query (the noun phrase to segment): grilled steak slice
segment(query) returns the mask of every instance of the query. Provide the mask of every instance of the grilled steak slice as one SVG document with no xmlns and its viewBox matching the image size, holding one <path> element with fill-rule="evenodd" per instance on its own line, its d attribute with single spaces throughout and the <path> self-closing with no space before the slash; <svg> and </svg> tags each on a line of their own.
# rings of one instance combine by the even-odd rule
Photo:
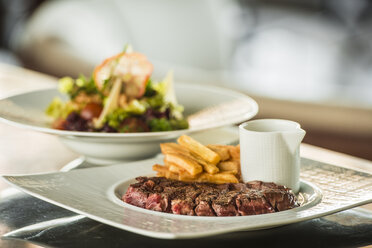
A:
<svg viewBox="0 0 372 248">
<path fill-rule="evenodd" d="M 168 212 L 169 201 L 169 197 L 167 194 L 153 193 L 148 196 L 145 206 L 146 209 L 151 210 L 162 212 Z"/>
<path fill-rule="evenodd" d="M 240 192 L 236 191 L 227 191 L 227 192 L 219 194 L 219 196 L 213 201 L 212 205 L 213 209 L 217 216 L 237 216 L 240 214 L 239 213 L 236 208 L 235 201 L 236 196 L 240 194 Z"/>
<path fill-rule="evenodd" d="M 152 178 L 142 177 L 135 178 L 139 183 L 131 184 L 122 199 L 125 202 L 142 208 L 155 209 L 156 208 L 152 202 L 159 201 L 159 196 L 156 197 L 155 195 L 160 193 L 164 190 L 159 184 L 167 182 L 169 181 L 164 178 L 156 177 Z M 157 210 L 160 211 L 162 210 Z"/>
<path fill-rule="evenodd" d="M 138 183 L 132 184 L 131 184 L 122 198 L 123 201 L 130 204 L 140 207 L 145 208 L 146 204 L 149 194 L 153 193 L 154 191 L 155 190 L 161 192 L 162 188 L 155 188 L 159 181 L 163 179 L 159 178 L 152 178 L 150 179 L 146 177 L 139 177 L 135 179 L 139 182 Z"/>
<path fill-rule="evenodd" d="M 201 216 L 214 216 L 216 215 L 212 207 L 212 202 L 218 197 L 219 193 L 219 191 L 215 189 L 207 187 L 201 187 L 202 191 L 199 196 L 195 199 L 196 206 L 195 211 L 196 215 Z"/>
<path fill-rule="evenodd" d="M 230 183 L 229 186 L 230 189 L 233 190 L 234 190 L 238 191 L 243 192 L 247 190 L 249 190 L 249 189 L 246 184 L 240 183 Z"/>
<path fill-rule="evenodd" d="M 187 186 L 176 181 L 171 181 L 167 180 L 169 181 L 159 181 L 157 185 L 152 188 L 162 189 L 161 190 L 161 192 L 157 192 L 149 194 L 146 204 L 145 208 L 151 210 L 153 210 L 163 212 L 172 212 L 171 208 L 172 206 L 171 201 L 180 197 L 185 193 Z M 143 184 L 149 184 L 150 179 L 149 181 L 148 181 Z M 191 206 L 192 208 L 193 210 L 193 206 Z"/>
<path fill-rule="evenodd" d="M 140 185 L 142 183 L 136 183 L 136 184 L 129 186 L 129 187 L 124 195 L 123 194 L 122 200 L 125 202 L 138 207 L 145 208 L 149 192 L 148 191 L 141 188 Z"/>
<path fill-rule="evenodd" d="M 266 189 L 262 191 L 262 193 L 266 199 L 276 211 L 281 211 L 293 208 L 298 206 L 296 199 L 294 195 L 289 193 L 285 190 L 271 189 Z"/>
<path fill-rule="evenodd" d="M 143 208 L 163 212 L 185 215 L 212 216 L 225 216 L 252 215 L 270 213 L 290 209 L 298 206 L 295 196 L 290 189 L 276 184 L 256 181 L 245 183 L 215 185 L 207 183 L 194 183 L 172 180 L 160 177 L 137 177 L 137 183 L 131 184 L 121 199 L 125 202 Z"/>
<path fill-rule="evenodd" d="M 290 189 L 284 186 L 280 185 L 270 182 L 255 181 L 251 181 L 251 182 L 246 183 L 247 188 L 252 189 L 260 190 L 269 189 L 275 189 L 287 191 L 288 191 L 289 193 Z"/>
<path fill-rule="evenodd" d="M 195 215 L 194 209 L 194 205 L 195 205 L 191 200 L 187 199 L 182 199 L 184 200 L 178 199 L 173 199 L 171 203 L 171 210 L 173 214 L 185 215 L 189 215 L 191 216 Z"/>
<path fill-rule="evenodd" d="M 251 191 L 247 191 L 238 195 L 236 198 L 236 203 L 237 209 L 240 215 L 244 216 L 245 215 L 253 215 L 269 213 L 275 212 L 274 208 L 270 205 L 260 191 L 252 190 Z"/>
<path fill-rule="evenodd" d="M 206 201 L 200 201 L 198 205 L 196 206 L 195 210 L 195 214 L 198 216 L 215 216 L 215 214 L 212 207 L 211 208 L 211 204 Z"/>
<path fill-rule="evenodd" d="M 173 198 L 171 202 L 171 209 L 172 213 L 176 214 L 187 215 L 195 215 L 194 209 L 195 207 L 195 201 L 196 197 L 200 194 L 200 190 L 192 184 L 181 187 L 173 197 Z"/>
</svg>

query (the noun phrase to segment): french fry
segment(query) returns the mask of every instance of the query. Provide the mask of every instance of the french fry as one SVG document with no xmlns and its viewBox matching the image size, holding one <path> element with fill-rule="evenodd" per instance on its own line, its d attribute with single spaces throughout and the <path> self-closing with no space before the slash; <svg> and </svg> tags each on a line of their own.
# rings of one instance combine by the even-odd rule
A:
<svg viewBox="0 0 372 248">
<path fill-rule="evenodd" d="M 179 175 L 176 173 L 172 173 L 174 172 L 167 171 L 165 174 L 165 176 L 166 178 L 175 180 L 179 180 Z"/>
<path fill-rule="evenodd" d="M 171 172 L 179 174 L 185 174 L 185 177 L 188 177 L 196 179 L 195 178 L 199 175 L 193 175 L 189 174 L 186 170 L 177 164 L 170 162 L 165 158 L 164 160 L 164 164 L 168 169 Z"/>
<path fill-rule="evenodd" d="M 162 153 L 164 154 L 164 166 L 157 164 L 153 166 L 153 170 L 157 172 L 157 176 L 162 176 L 170 179 L 194 182 L 205 182 L 221 184 L 226 183 L 237 183 L 240 176 L 240 146 L 210 145 L 205 146 L 190 137 L 183 135 L 178 139 L 178 143 L 164 143 L 160 145 Z"/>
<path fill-rule="evenodd" d="M 190 155 L 203 167 L 204 171 L 205 171 L 210 174 L 215 174 L 219 172 L 219 168 L 215 165 L 207 162 L 202 159 L 202 158 L 195 154 Z"/>
<path fill-rule="evenodd" d="M 193 176 L 188 173 L 184 170 L 180 169 L 176 166 L 175 165 L 171 165 L 170 167 L 169 165 L 169 170 L 167 170 L 160 172 L 157 173 L 157 176 L 160 176 L 165 177 L 169 179 L 185 181 L 191 181 L 189 182 L 195 181 L 197 176 Z M 178 172 L 174 171 L 177 170 Z M 177 168 L 179 169 L 176 169 Z"/>
<path fill-rule="evenodd" d="M 184 147 L 178 144 L 172 143 L 166 143 L 164 144 L 160 144 L 164 146 L 161 147 L 163 154 L 181 154 L 188 158 L 188 159 L 193 160 L 197 163 L 201 165 L 205 171 L 211 174 L 219 173 L 219 169 L 214 165 L 203 160 L 200 156 L 196 154 L 192 154 Z M 174 166 L 170 167 L 171 166 L 165 163 L 169 163 L 165 158 L 164 162 L 167 167 L 168 165 L 170 169 L 171 170 L 175 170 L 174 165 L 178 165 L 170 163 Z"/>
<path fill-rule="evenodd" d="M 219 184 L 230 183 L 236 183 L 240 182 L 238 180 L 233 174 L 229 173 L 219 172 L 221 173 L 214 174 L 212 175 L 207 173 L 203 173 L 198 177 L 198 181 L 201 182 L 206 182 Z"/>
<path fill-rule="evenodd" d="M 185 155 L 181 154 L 166 154 L 165 156 L 165 160 L 170 163 L 175 164 L 182 168 L 190 174 L 192 175 L 196 175 L 202 172 L 203 170 L 202 166 L 196 162 L 196 161 Z"/>
<path fill-rule="evenodd" d="M 187 172 L 187 171 L 182 168 L 181 168 L 175 164 L 170 164 L 169 167 L 169 171 L 180 175 L 183 175 L 184 177 L 195 178 L 198 176 L 196 175 L 192 175 Z"/>
<path fill-rule="evenodd" d="M 211 145 L 207 145 L 208 148 L 217 153 L 221 157 L 221 161 L 225 161 L 229 159 L 230 159 L 230 155 L 229 150 L 226 146 L 222 145 L 213 145 L 209 144 Z"/>
<path fill-rule="evenodd" d="M 207 163 L 203 163 L 202 165 L 205 171 L 210 174 L 215 174 L 219 172 L 219 168 L 216 166 L 212 164 Z"/>
<path fill-rule="evenodd" d="M 165 166 L 159 165 L 160 164 L 156 164 L 152 166 L 152 168 L 153 170 L 159 172 L 157 173 L 161 173 L 165 175 L 165 174 L 168 170 L 169 169 Z"/>
<path fill-rule="evenodd" d="M 236 146 L 225 146 L 228 148 L 230 155 L 233 161 L 234 160 L 240 160 L 240 145 Z"/>
<path fill-rule="evenodd" d="M 231 170 L 229 171 L 221 171 L 221 173 L 231 174 L 236 176 L 237 178 L 239 176 L 239 172 L 235 170 Z"/>
<path fill-rule="evenodd" d="M 178 175 L 179 180 L 184 181 L 190 181 L 188 182 L 196 181 L 200 174 L 195 176 L 192 176 L 185 171 L 182 172 L 182 170 Z"/>
<path fill-rule="evenodd" d="M 165 177 L 170 179 L 177 180 L 179 179 L 179 177 L 178 173 L 175 173 L 169 170 L 168 167 L 156 164 L 152 166 L 153 170 L 157 171 L 157 176 L 160 177 Z"/>
<path fill-rule="evenodd" d="M 222 181 L 226 181 L 228 183 L 239 183 L 239 182 L 238 178 L 234 175 L 228 172 L 223 172 L 213 175 L 212 176 L 214 179 Z"/>
<path fill-rule="evenodd" d="M 236 160 L 234 161 L 226 161 L 220 162 L 217 166 L 220 170 L 221 172 L 228 171 L 236 171 L 237 174 L 239 171 L 239 167 L 240 163 Z"/>
<path fill-rule="evenodd" d="M 179 174 L 182 170 L 177 166 L 173 164 L 172 164 L 168 166 L 170 172 L 176 173 Z"/>
<path fill-rule="evenodd" d="M 160 144 L 161 151 L 163 154 L 178 153 L 184 154 L 186 155 L 190 155 L 190 152 L 184 147 L 178 144 L 174 143 L 164 143 Z"/>
<path fill-rule="evenodd" d="M 212 164 L 216 165 L 221 159 L 221 157 L 215 152 L 200 143 L 192 138 L 188 136 L 184 135 L 182 135 L 177 140 L 180 145 L 186 148 L 192 152 L 190 153 L 194 153 L 198 155 L 204 160 Z"/>
</svg>

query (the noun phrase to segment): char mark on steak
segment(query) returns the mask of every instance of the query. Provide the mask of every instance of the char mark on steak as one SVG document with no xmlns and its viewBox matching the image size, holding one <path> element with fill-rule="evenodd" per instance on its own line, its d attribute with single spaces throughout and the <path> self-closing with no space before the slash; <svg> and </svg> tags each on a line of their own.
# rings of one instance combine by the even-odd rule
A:
<svg viewBox="0 0 372 248">
<path fill-rule="evenodd" d="M 135 179 L 139 182 L 130 185 L 122 199 L 126 203 L 151 210 L 183 215 L 212 216 L 227 216 L 252 215 L 270 213 L 290 209 L 298 206 L 296 198 L 290 189 L 273 183 L 267 183 L 259 181 L 255 181 L 244 184 L 243 183 L 218 185 L 207 183 L 195 183 L 172 180 L 160 177 L 139 177 Z"/>
</svg>

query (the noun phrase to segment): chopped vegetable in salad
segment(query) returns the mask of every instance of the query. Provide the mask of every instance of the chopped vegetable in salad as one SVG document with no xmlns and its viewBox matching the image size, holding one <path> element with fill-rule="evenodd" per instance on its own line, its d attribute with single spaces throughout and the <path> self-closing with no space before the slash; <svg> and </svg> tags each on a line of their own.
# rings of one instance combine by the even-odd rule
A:
<svg viewBox="0 0 372 248">
<path fill-rule="evenodd" d="M 163 81 L 155 82 L 150 78 L 153 70 L 153 66 L 144 55 L 134 52 L 129 47 L 125 51 L 105 60 L 95 68 L 91 78 L 80 76 L 76 79 L 65 77 L 59 80 L 59 91 L 68 95 L 70 100 L 65 102 L 58 98 L 53 99 L 46 111 L 47 115 L 53 118 L 53 128 L 65 130 L 78 131 L 107 132 L 149 132 L 168 131 L 188 128 L 188 122 L 183 116 L 183 107 L 177 103 L 173 87 L 173 73 L 169 72 Z"/>
</svg>

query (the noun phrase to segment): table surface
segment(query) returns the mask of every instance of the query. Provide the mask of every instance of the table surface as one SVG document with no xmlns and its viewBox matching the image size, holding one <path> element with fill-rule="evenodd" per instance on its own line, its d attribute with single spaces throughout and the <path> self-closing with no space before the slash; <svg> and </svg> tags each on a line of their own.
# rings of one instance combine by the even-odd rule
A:
<svg viewBox="0 0 372 248">
<path fill-rule="evenodd" d="M 17 128 L 0 123 L 0 174 L 22 174 L 58 171 L 65 165 L 72 160 L 78 157 L 78 155 L 70 151 L 59 142 L 58 138 L 54 136 L 31 131 Z M 43 88 L 56 83 L 54 78 L 34 72 L 18 68 L 0 64 L 0 99 L 19 92 Z M 301 156 L 328 163 L 368 172 L 372 174 L 372 162 L 306 144 L 302 144 L 301 149 Z M 29 242 L 25 243 L 18 241 L 0 240 L 0 247 L 40 247 Z M 0 206 L 9 196 L 13 189 L 4 182 L 0 180 Z M 0 213 L 0 236 L 20 226 L 18 225 L 8 226 Z M 361 207 L 368 210 L 372 210 L 372 203 Z M 345 213 L 337 214 L 338 218 L 343 215 L 354 214 L 347 211 Z M 110 229 L 111 232 L 116 232 L 105 226 L 100 226 L 98 229 Z M 87 221 L 91 227 L 96 227 L 96 223 Z M 96 228 L 91 230 L 93 234 L 98 231 Z M 362 211 L 364 213 L 370 214 L 371 213 Z"/>
</svg>

